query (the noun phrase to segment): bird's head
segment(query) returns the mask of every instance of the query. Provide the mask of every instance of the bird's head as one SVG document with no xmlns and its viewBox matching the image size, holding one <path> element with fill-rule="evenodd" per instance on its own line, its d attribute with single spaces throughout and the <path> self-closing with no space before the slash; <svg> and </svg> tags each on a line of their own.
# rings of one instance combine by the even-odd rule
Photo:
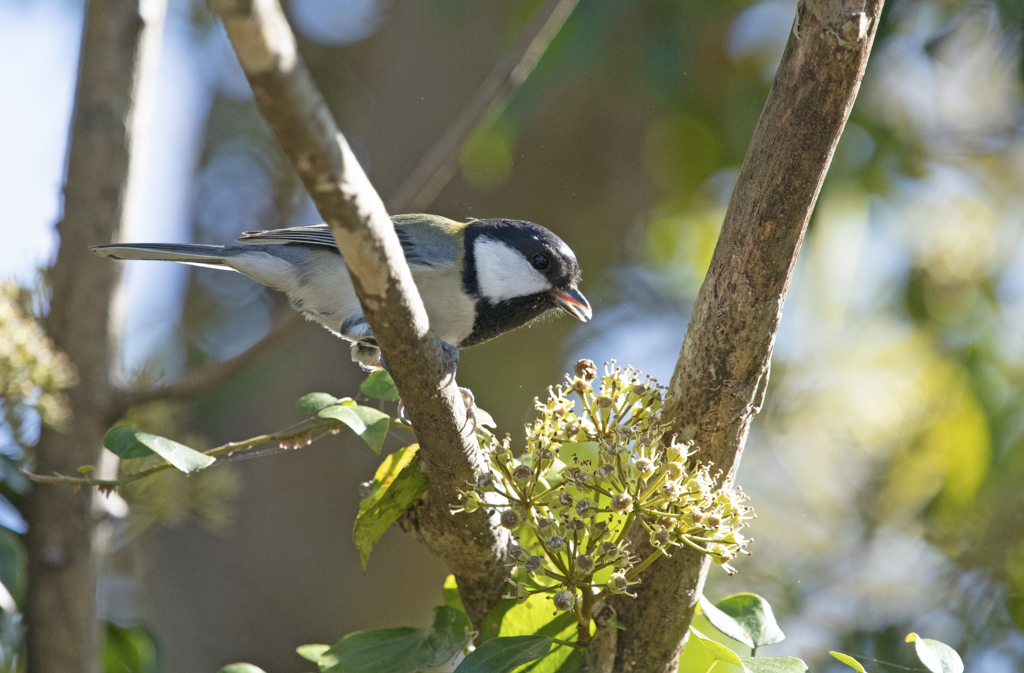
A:
<svg viewBox="0 0 1024 673">
<path fill-rule="evenodd" d="M 491 219 L 470 221 L 465 230 L 466 262 L 464 272 L 464 285 L 470 294 L 485 302 L 492 310 L 503 307 L 502 313 L 514 313 L 521 325 L 551 308 L 558 308 L 585 322 L 593 316 L 590 305 L 578 289 L 581 273 L 574 253 L 559 237 L 540 225 L 518 220 Z"/>
</svg>

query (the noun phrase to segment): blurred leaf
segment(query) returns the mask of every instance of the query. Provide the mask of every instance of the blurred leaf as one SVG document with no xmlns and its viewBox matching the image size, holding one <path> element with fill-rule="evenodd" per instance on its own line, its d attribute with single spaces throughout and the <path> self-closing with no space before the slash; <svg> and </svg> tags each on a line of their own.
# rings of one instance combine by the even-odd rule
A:
<svg viewBox="0 0 1024 673">
<path fill-rule="evenodd" d="M 770 606 L 763 597 L 752 593 L 740 593 L 724 598 L 714 606 L 702 596 L 700 604 L 702 611 L 713 625 L 727 635 L 753 648 L 776 643 L 782 641 L 785 636 L 777 624 Z"/>
<path fill-rule="evenodd" d="M 428 489 L 429 483 L 427 476 L 418 470 L 419 461 L 418 444 L 413 444 L 388 455 L 376 471 L 370 494 L 361 501 L 353 531 L 353 535 L 365 571 L 373 546 L 399 516 Z"/>
<path fill-rule="evenodd" d="M 473 628 L 469 619 L 464 613 L 446 606 L 435 607 L 433 623 L 429 629 L 401 628 L 361 631 L 347 635 L 321 656 L 318 663 L 323 673 L 412 673 L 437 666 L 450 660 L 470 642 Z"/>
<path fill-rule="evenodd" d="M 15 533 L 7 529 L 0 528 L 0 582 L 10 593 L 16 603 L 20 604 L 23 598 L 26 585 L 26 552 L 23 539 Z"/>
<path fill-rule="evenodd" d="M 320 410 L 330 406 L 342 403 L 344 401 L 326 393 L 316 392 L 305 394 L 297 401 L 296 406 L 300 413 L 312 415 L 318 413 Z"/>
<path fill-rule="evenodd" d="M 105 673 L 156 673 L 158 669 L 155 643 L 146 629 L 138 627 L 124 628 L 107 621 L 105 633 L 106 638 L 103 648 L 103 665 Z"/>
<path fill-rule="evenodd" d="M 315 663 L 326 651 L 330 649 L 330 645 L 320 644 L 309 644 L 307 645 L 300 646 L 295 650 L 302 658 Z"/>
<path fill-rule="evenodd" d="M 830 651 L 829 654 L 841 662 L 849 666 L 859 673 L 866 673 L 866 672 L 862 665 L 851 656 L 835 651 Z"/>
<path fill-rule="evenodd" d="M 460 167 L 467 182 L 475 188 L 484 191 L 491 190 L 507 182 L 512 173 L 512 149 L 515 142 L 513 128 L 503 117 L 489 124 L 485 123 L 478 125 L 462 145 L 459 158 Z"/>
<path fill-rule="evenodd" d="M 740 658 L 745 668 L 752 673 L 806 673 L 808 670 L 807 665 L 799 658 L 787 656 L 781 657 L 742 657 Z"/>
<path fill-rule="evenodd" d="M 914 643 L 917 656 L 927 669 L 933 673 L 963 673 L 964 667 L 962 660 L 955 650 L 942 642 L 931 639 L 923 638 L 912 632 L 906 636 L 905 641 Z"/>
<path fill-rule="evenodd" d="M 537 636 L 497 637 L 484 643 L 468 655 L 456 669 L 456 673 L 508 673 L 517 667 L 546 656 L 553 642 L 551 637 Z"/>
<path fill-rule="evenodd" d="M 459 592 L 456 579 L 453 574 L 449 574 L 445 581 L 443 591 L 444 605 L 465 612 L 466 611 Z"/>
<path fill-rule="evenodd" d="M 371 373 L 360 385 L 360 390 L 369 397 L 389 401 L 398 401 L 400 397 L 399 393 L 390 374 L 387 370 L 381 369 Z"/>
<path fill-rule="evenodd" d="M 745 669 L 743 663 L 738 655 L 726 646 L 714 640 L 707 637 L 697 630 L 691 627 L 690 634 L 695 637 L 690 640 L 695 640 L 699 642 L 709 656 L 719 661 L 725 662 Z"/>
<path fill-rule="evenodd" d="M 155 453 L 182 472 L 189 473 L 206 468 L 215 462 L 215 458 L 208 456 L 186 446 L 163 437 L 143 432 L 132 426 L 118 426 L 109 431 L 103 441 L 104 446 L 123 459 L 144 457 Z"/>
<path fill-rule="evenodd" d="M 235 664 L 230 664 L 221 668 L 217 673 L 266 673 L 264 670 L 252 664 L 246 663 L 233 663 Z"/>
<path fill-rule="evenodd" d="M 496 424 L 492 416 L 487 412 L 479 407 L 476 408 L 477 419 L 477 426 L 495 428 Z"/>
<path fill-rule="evenodd" d="M 376 409 L 343 402 L 343 403 L 322 409 L 317 413 L 320 418 L 331 418 L 343 422 L 362 438 L 375 453 L 380 453 L 390 425 L 390 416 Z"/>
</svg>

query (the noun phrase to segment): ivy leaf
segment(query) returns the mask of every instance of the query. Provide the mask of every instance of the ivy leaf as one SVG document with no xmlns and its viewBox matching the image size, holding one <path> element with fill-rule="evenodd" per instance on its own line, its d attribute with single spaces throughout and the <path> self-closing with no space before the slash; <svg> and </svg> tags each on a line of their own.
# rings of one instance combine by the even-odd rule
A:
<svg viewBox="0 0 1024 673">
<path fill-rule="evenodd" d="M 309 661 L 316 663 L 325 652 L 330 649 L 330 645 L 318 644 L 310 644 L 306 645 L 300 646 L 295 650 L 301 657 Z"/>
<path fill-rule="evenodd" d="M 535 594 L 520 605 L 511 600 L 503 600 L 486 616 L 481 631 L 481 640 L 485 643 L 493 639 L 523 636 L 541 636 L 566 640 L 576 640 L 577 620 L 573 612 L 565 612 L 553 617 L 553 605 L 550 598 L 542 594 Z M 572 647 L 556 646 L 543 660 L 530 667 L 530 673 L 556 673 L 573 653 Z"/>
<path fill-rule="evenodd" d="M 141 431 L 133 426 L 120 426 L 114 428 L 107 433 L 103 441 L 104 446 L 123 459 L 146 457 L 155 453 L 182 472 L 189 473 L 206 468 L 215 462 L 214 458 L 166 438 Z"/>
<path fill-rule="evenodd" d="M 807 665 L 799 658 L 787 656 L 780 657 L 741 657 L 744 668 L 751 673 L 806 673 L 808 670 Z"/>
<path fill-rule="evenodd" d="M 469 618 L 462 612 L 446 606 L 435 607 L 433 623 L 429 629 L 401 628 L 361 631 L 349 634 L 325 652 L 317 661 L 322 673 L 412 673 L 438 666 L 454 658 L 471 640 L 472 628 Z"/>
<path fill-rule="evenodd" d="M 429 483 L 427 476 L 418 470 L 419 461 L 418 444 L 413 444 L 388 455 L 376 471 L 370 494 L 362 500 L 353 531 L 353 535 L 365 571 L 373 546 L 399 516 L 428 489 Z"/>
<path fill-rule="evenodd" d="M 390 416 L 376 409 L 357 405 L 348 400 L 343 400 L 340 404 L 329 406 L 320 410 L 317 415 L 322 418 L 328 418 L 341 421 L 359 435 L 376 454 L 380 453 L 390 425 Z"/>
<path fill-rule="evenodd" d="M 771 607 L 763 597 L 752 593 L 739 593 L 725 598 L 713 605 L 703 596 L 700 601 L 701 610 L 710 622 L 724 634 L 755 649 L 762 646 L 781 642 L 785 637 L 774 617 Z"/>
<path fill-rule="evenodd" d="M 360 390 L 366 395 L 373 398 L 389 401 L 396 401 L 400 399 L 400 396 L 392 378 L 388 371 L 381 369 L 371 373 L 360 385 Z"/>
<path fill-rule="evenodd" d="M 841 662 L 851 667 L 858 673 L 867 673 L 863 666 L 855 659 L 851 656 L 846 654 L 834 651 L 830 651 L 829 654 Z"/>
<path fill-rule="evenodd" d="M 299 412 L 309 415 L 317 414 L 320 410 L 330 406 L 340 404 L 349 398 L 343 400 L 326 393 L 318 392 L 314 392 L 305 395 L 298 400 L 296 406 Z"/>
<path fill-rule="evenodd" d="M 927 669 L 933 673 L 963 673 L 964 665 L 959 655 L 954 649 L 939 641 L 931 639 L 923 638 L 912 632 L 906 636 L 905 642 L 914 642 L 917 656 Z"/>
<path fill-rule="evenodd" d="M 246 663 L 233 663 L 235 664 L 230 664 L 221 668 L 217 673 L 265 673 L 264 670 L 252 664 Z"/>
<path fill-rule="evenodd" d="M 729 648 L 722 644 L 709 638 L 691 626 L 690 633 L 695 638 L 691 639 L 699 642 L 704 649 L 706 654 L 715 660 L 722 661 L 747 670 L 739 656 Z"/>
<path fill-rule="evenodd" d="M 532 635 L 528 636 L 501 637 L 492 639 L 484 643 L 468 655 L 455 670 L 455 673 L 508 673 L 520 666 L 546 656 L 550 650 L 553 640 L 549 637 Z"/>
<path fill-rule="evenodd" d="M 443 599 L 444 605 L 466 612 L 466 611 L 459 592 L 456 579 L 453 574 L 449 574 L 446 579 L 443 588 Z"/>
</svg>

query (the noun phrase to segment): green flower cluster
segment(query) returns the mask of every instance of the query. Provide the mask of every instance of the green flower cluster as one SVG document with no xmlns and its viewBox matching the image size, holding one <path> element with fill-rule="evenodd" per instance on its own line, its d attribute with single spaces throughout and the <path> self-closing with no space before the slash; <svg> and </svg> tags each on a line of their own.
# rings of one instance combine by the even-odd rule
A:
<svg viewBox="0 0 1024 673">
<path fill-rule="evenodd" d="M 582 603 L 592 604 L 595 589 L 602 595 L 626 593 L 642 570 L 673 547 L 688 546 L 705 554 L 732 575 L 735 571 L 728 563 L 749 543 L 739 531 L 753 515 L 741 490 L 719 490 L 708 466 L 688 460 L 695 450 L 692 442 L 680 443 L 676 436 L 667 436 L 669 425 L 661 421 L 665 390 L 632 368 L 606 364 L 602 378 L 591 360 L 580 360 L 565 385 L 550 388 L 547 402 L 535 401 L 541 418 L 526 427 L 527 449 L 519 458 L 513 457 L 508 436 L 502 441 L 490 439 L 490 468 L 473 487 L 462 494 L 461 509 L 497 508 L 502 526 L 511 530 L 516 538 L 509 551 L 516 577 L 510 597 L 523 602 L 533 593 L 552 592 L 557 610 L 580 609 Z M 637 521 L 647 533 L 654 551 L 641 561 L 631 548 L 627 533 Z M 575 394 L 582 408 L 568 396 Z"/>
</svg>

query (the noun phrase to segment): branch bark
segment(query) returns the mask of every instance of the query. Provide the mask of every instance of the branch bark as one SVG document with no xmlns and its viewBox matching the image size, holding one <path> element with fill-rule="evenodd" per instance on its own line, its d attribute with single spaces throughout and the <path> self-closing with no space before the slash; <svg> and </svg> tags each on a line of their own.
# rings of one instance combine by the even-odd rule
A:
<svg viewBox="0 0 1024 673">
<path fill-rule="evenodd" d="M 421 446 L 421 467 L 433 484 L 424 504 L 414 513 L 419 535 L 433 552 L 445 559 L 456 576 L 467 611 L 477 626 L 503 593 L 503 559 L 509 535 L 482 511 L 454 516 L 449 512 L 457 497 L 456 488 L 476 479 L 485 458 L 467 424 L 465 404 L 454 385 L 446 385 L 441 344 L 433 333 L 392 224 L 382 202 L 356 160 L 298 54 L 294 38 L 277 0 L 218 0 L 212 4 L 223 21 L 232 44 L 254 92 L 256 104 L 334 235 L 367 318 L 398 388 Z"/>
<path fill-rule="evenodd" d="M 732 485 L 753 416 L 760 410 L 768 380 L 770 359 L 785 297 L 809 218 L 840 136 L 856 97 L 878 24 L 883 0 L 801 0 L 788 44 L 737 181 L 707 276 L 700 290 L 670 386 L 666 411 L 676 431 L 703 447 L 697 457 L 722 469 L 720 484 Z M 619 635 L 616 671 L 674 671 L 709 564 L 704 556 L 682 549 L 649 568 L 634 600 L 617 597 L 613 605 L 628 628 Z M 632 542 L 644 557 L 651 549 L 636 530 Z"/>
<path fill-rule="evenodd" d="M 128 182 L 134 105 L 139 85 L 158 46 L 164 8 L 164 0 L 90 0 L 87 10 L 64 197 L 64 217 L 57 226 L 61 239 L 57 260 L 49 275 L 52 295 L 46 326 L 57 347 L 65 352 L 78 369 L 79 384 L 67 392 L 73 419 L 66 433 L 44 427 L 35 455 L 36 469 L 44 473 L 73 472 L 80 465 L 97 463 L 111 400 L 107 369 L 111 353 L 108 320 L 110 300 L 118 278 L 117 268 L 91 255 L 87 246 L 116 240 L 121 224 Z M 26 602 L 28 665 L 29 673 L 82 673 L 95 670 L 98 661 L 95 612 L 96 574 L 92 543 L 92 488 L 72 491 L 63 486 L 35 484 L 28 501 L 28 589 Z"/>
</svg>

